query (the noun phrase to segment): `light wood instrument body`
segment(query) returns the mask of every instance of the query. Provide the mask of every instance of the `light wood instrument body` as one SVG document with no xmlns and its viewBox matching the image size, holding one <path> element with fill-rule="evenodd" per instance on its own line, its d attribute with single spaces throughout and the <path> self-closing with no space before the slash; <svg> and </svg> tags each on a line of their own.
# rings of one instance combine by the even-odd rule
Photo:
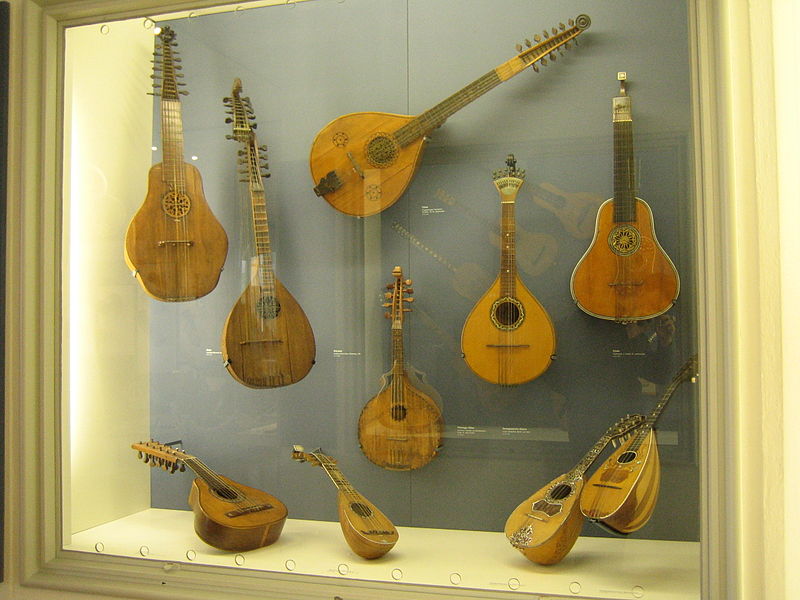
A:
<svg viewBox="0 0 800 600">
<path fill-rule="evenodd" d="M 671 308 L 678 296 L 680 284 L 676 268 L 656 238 L 652 212 L 647 203 L 639 198 L 635 198 L 635 219 L 623 223 L 614 221 L 614 209 L 613 198 L 604 202 L 598 210 L 594 236 L 589 248 L 576 266 L 571 278 L 571 291 L 574 301 L 584 312 L 599 318 L 629 322 L 656 317 Z M 620 227 L 631 227 L 638 233 L 638 249 L 633 253 L 623 256 L 615 253 L 611 243 Z"/>
<path fill-rule="evenodd" d="M 399 537 L 397 530 L 391 521 L 379 509 L 352 486 L 337 466 L 335 459 L 322 453 L 319 449 L 309 453 L 305 452 L 302 446 L 294 445 L 292 453 L 292 458 L 301 462 L 308 462 L 313 465 L 322 466 L 338 490 L 337 499 L 338 515 L 344 538 L 351 549 L 358 555 L 367 559 L 374 559 L 383 556 L 393 548 Z"/>
<path fill-rule="evenodd" d="M 268 493 L 236 482 L 213 471 L 196 457 L 155 441 L 131 444 L 150 467 L 160 467 L 168 472 L 183 471 L 187 465 L 197 476 L 191 486 L 188 502 L 194 513 L 194 526 L 196 534 L 207 544 L 226 551 L 237 552 L 250 550 L 272 544 L 279 538 L 288 513 L 286 507 L 280 500 Z"/>
<path fill-rule="evenodd" d="M 344 213 L 355 216 L 366 216 L 378 213 L 396 202 L 408 186 L 420 162 L 425 136 L 445 122 L 447 118 L 488 91 L 530 66 L 538 71 L 538 64 L 546 64 L 556 51 L 560 51 L 592 23 L 587 15 L 579 15 L 574 22 L 570 19 L 568 27 L 559 23 L 560 31 L 554 27 L 552 38 L 547 32 L 544 40 L 534 36 L 538 43 L 534 45 L 527 41 L 528 49 L 518 46 L 519 54 L 500 65 L 430 109 L 416 116 L 411 116 L 377 112 L 363 112 L 347 114 L 331 121 L 316 136 L 310 151 L 310 168 L 316 194 L 323 197 L 331 206 Z"/>
<path fill-rule="evenodd" d="M 501 257 L 500 272 L 492 285 L 476 304 L 466 319 L 462 332 L 461 345 L 464 358 L 470 368 L 480 377 L 492 383 L 503 385 L 516 385 L 535 379 L 549 367 L 556 352 L 556 336 L 553 324 L 544 308 L 523 283 L 517 272 L 516 259 L 516 225 L 514 213 L 517 194 L 524 181 L 524 171 L 517 169 L 513 155 L 508 156 L 506 169 L 495 173 L 494 183 L 500 193 L 501 213 Z"/>
</svg>

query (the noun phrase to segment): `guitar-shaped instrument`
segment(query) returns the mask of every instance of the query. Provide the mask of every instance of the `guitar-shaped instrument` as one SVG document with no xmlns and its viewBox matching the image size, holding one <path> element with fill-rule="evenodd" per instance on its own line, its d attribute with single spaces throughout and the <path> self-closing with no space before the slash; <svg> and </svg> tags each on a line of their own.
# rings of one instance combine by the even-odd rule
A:
<svg viewBox="0 0 800 600">
<path fill-rule="evenodd" d="M 610 441 L 614 443 L 646 420 L 640 415 L 629 415 L 613 424 L 572 470 L 556 478 L 518 505 L 506 521 L 504 531 L 511 544 L 532 562 L 548 565 L 560 562 L 572 548 L 580 533 L 583 522 L 579 500 L 585 483 L 584 474 Z"/>
<path fill-rule="evenodd" d="M 287 515 L 287 509 L 281 501 L 268 493 L 237 483 L 213 471 L 198 458 L 167 445 L 154 441 L 131 444 L 132 448 L 138 451 L 141 458 L 152 467 L 160 467 L 172 473 L 177 470 L 184 471 L 187 466 L 197 475 L 192 484 L 188 502 L 194 513 L 194 526 L 196 534 L 207 544 L 226 551 L 246 551 L 272 544 L 279 538 Z"/>
<path fill-rule="evenodd" d="M 676 301 L 679 293 L 680 281 L 676 268 L 657 240 L 651 210 L 647 203 L 636 195 L 632 126 L 631 100 L 625 88 L 626 74 L 621 72 L 617 75 L 620 82 L 620 96 L 613 98 L 614 164 L 614 196 L 602 204 L 598 210 L 594 236 L 589 248 L 574 269 L 570 282 L 571 294 L 578 307 L 589 315 L 623 323 L 655 317 L 667 311 Z"/>
<path fill-rule="evenodd" d="M 322 453 L 321 448 L 307 454 L 302 446 L 293 445 L 292 458 L 301 462 L 307 462 L 323 468 L 338 490 L 338 515 L 345 540 L 356 554 L 367 559 L 379 558 L 392 549 L 398 539 L 398 533 L 392 522 L 368 500 L 355 489 L 337 467 L 335 459 Z"/>
<path fill-rule="evenodd" d="M 697 357 L 693 356 L 684 365 L 666 389 L 660 401 L 641 427 L 594 472 L 585 485 L 580 504 L 581 512 L 589 519 L 617 533 L 626 534 L 641 528 L 651 517 L 658 497 L 660 485 L 660 463 L 654 425 L 672 396 L 681 383 L 695 377 L 697 373 Z"/>
<path fill-rule="evenodd" d="M 408 367 L 405 362 L 403 332 L 404 314 L 412 309 L 406 307 L 414 298 L 406 296 L 412 293 L 411 280 L 404 280 L 401 266 L 395 266 L 392 272 L 394 279 L 387 287 L 385 307 L 391 307 L 385 316 L 391 320 L 391 346 L 392 368 L 381 377 L 381 390 L 363 407 L 358 424 L 358 436 L 361 449 L 369 460 L 381 467 L 392 470 L 411 470 L 424 466 L 435 457 L 442 443 L 443 420 L 441 410 L 433 398 L 421 389 L 425 384 L 419 380 L 413 367 Z"/>
<path fill-rule="evenodd" d="M 489 289 L 473 308 L 464 325 L 461 340 L 462 353 L 469 367 L 480 377 L 490 382 L 502 385 L 517 385 L 539 377 L 549 366 L 556 351 L 556 339 L 554 327 L 545 309 L 522 282 L 517 272 L 515 237 L 515 203 L 518 192 L 524 181 L 524 171 L 517 169 L 513 155 L 508 155 L 506 168 L 494 173 L 494 184 L 500 194 L 501 214 L 501 265 L 499 274 Z"/>
<path fill-rule="evenodd" d="M 224 326 L 221 347 L 224 363 L 229 373 L 240 383 L 253 388 L 274 388 L 295 383 L 307 375 L 315 361 L 315 338 L 309 322 L 300 305 L 275 275 L 272 258 L 265 194 L 262 177 L 266 168 L 265 146 L 259 146 L 254 131 L 256 126 L 254 113 L 249 98 L 241 96 L 241 80 L 235 79 L 231 97 L 223 99 L 233 116 L 225 120 L 233 124 L 233 134 L 226 137 L 242 143 L 243 147 L 239 154 L 242 173 L 246 175 L 252 214 L 255 255 L 251 263 L 250 281 L 230 312 Z"/>
<path fill-rule="evenodd" d="M 438 104 L 417 116 L 411 116 L 377 112 L 361 112 L 344 115 L 327 124 L 317 135 L 312 145 L 310 156 L 310 170 L 315 184 L 314 191 L 339 211 L 355 216 L 366 216 L 378 213 L 390 206 L 401 196 L 409 184 L 420 162 L 425 138 L 430 132 L 440 126 L 453 114 L 490 90 L 531 66 L 538 72 L 538 64 L 546 65 L 548 58 L 552 60 L 591 24 L 590 17 L 581 14 L 574 21 L 570 18 L 568 27 L 562 23 L 543 33 L 544 38 L 534 35 L 535 46 L 526 39 L 527 48 L 517 45 L 519 54 L 495 68 Z"/>
<path fill-rule="evenodd" d="M 157 300 L 174 302 L 192 300 L 208 294 L 216 287 L 226 258 L 228 241 L 225 232 L 205 200 L 200 173 L 193 165 L 184 162 L 180 95 L 187 92 L 177 89 L 184 84 L 178 82 L 180 67 L 176 49 L 175 34 L 170 27 L 164 27 L 158 36 L 155 56 L 154 79 L 160 79 L 161 83 L 155 83 L 156 95 L 160 95 L 162 162 L 155 165 L 149 171 L 147 195 L 142 205 L 129 224 L 125 237 L 125 261 L 146 292 Z"/>
</svg>

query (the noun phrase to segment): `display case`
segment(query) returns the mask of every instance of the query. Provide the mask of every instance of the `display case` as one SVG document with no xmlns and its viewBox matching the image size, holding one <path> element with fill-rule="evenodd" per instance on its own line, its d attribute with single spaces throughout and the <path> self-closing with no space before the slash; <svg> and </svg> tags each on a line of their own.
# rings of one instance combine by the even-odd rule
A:
<svg viewBox="0 0 800 600">
<path fill-rule="evenodd" d="M 565 6 L 343 2 L 318 1 L 144 17 L 65 30 L 63 211 L 60 215 L 62 408 L 61 557 L 159 574 L 165 585 L 190 586 L 210 578 L 310 597 L 340 588 L 357 598 L 371 594 L 481 596 L 700 597 L 702 556 L 708 569 L 708 497 L 701 494 L 704 458 L 711 452 L 704 371 L 708 292 L 700 285 L 710 268 L 696 248 L 705 247 L 701 169 L 691 7 L 625 3 Z M 125 233 L 148 191 L 147 170 L 163 160 L 159 98 L 148 98 L 155 28 L 174 30 L 189 96 L 181 98 L 185 159 L 201 172 L 205 198 L 228 235 L 226 265 L 214 290 L 196 299 L 154 300 L 124 261 Z M 538 45 L 541 28 L 554 37 L 581 13 L 592 17 L 577 46 L 489 91 L 427 133 L 421 160 L 400 199 L 374 214 L 353 217 L 327 205 L 325 182 L 308 174 L 314 136 L 337 116 L 368 109 L 417 116 L 486 71 Z M 628 413 L 649 414 L 670 399 L 657 423 L 661 484 L 652 518 L 628 536 L 614 536 L 588 522 L 571 551 L 555 566 L 536 565 L 512 547 L 503 525 L 517 505 L 561 473 L 570 472 L 616 420 Z M 237 77 L 258 121 L 258 141 L 268 145 L 270 179 L 264 180 L 274 272 L 302 307 L 314 332 L 315 363 L 298 382 L 267 389 L 244 386 L 225 366 L 225 320 L 251 278 L 253 181 L 239 183 L 236 131 L 224 117 Z M 616 193 L 611 99 L 626 95 L 632 100 L 634 168 L 626 171 L 636 195 L 648 202 L 661 250 L 680 278 L 676 304 L 649 318 L 599 318 L 578 309 L 569 283 L 584 253 L 598 238 L 594 217 L 603 201 Z M 464 355 L 463 331 L 472 309 L 506 265 L 501 234 L 516 234 L 516 272 L 551 321 L 556 341 L 551 363 L 531 380 L 507 387 L 478 376 Z M 218 473 L 278 497 L 290 512 L 279 539 L 255 551 L 219 551 L 196 537 L 186 502 L 192 476 L 145 468 L 130 445 L 152 437 L 203 460 Z M 380 468 L 360 448 L 359 418 L 397 354 L 394 302 L 386 285 L 413 286 L 412 312 L 404 314 L 404 363 L 417 374 L 442 417 L 441 448 L 426 465 L 409 470 Z M 354 486 L 389 518 L 400 534 L 395 547 L 371 561 L 352 553 L 337 523 L 336 492 L 320 471 L 291 460 L 295 443 L 333 455 Z M 513 230 L 509 227 L 500 180 L 520 179 Z M 701 376 L 673 379 L 699 350 Z M 359 158 L 345 153 L 354 173 L 366 181 Z M 609 457 L 601 454 L 587 475 Z M 618 73 L 627 72 L 624 95 Z"/>
</svg>

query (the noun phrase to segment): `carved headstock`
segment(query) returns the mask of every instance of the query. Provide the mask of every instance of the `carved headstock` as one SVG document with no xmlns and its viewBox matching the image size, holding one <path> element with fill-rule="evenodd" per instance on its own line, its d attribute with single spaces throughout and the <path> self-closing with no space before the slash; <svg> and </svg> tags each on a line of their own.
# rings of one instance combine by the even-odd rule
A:
<svg viewBox="0 0 800 600">
<path fill-rule="evenodd" d="M 330 466 L 335 465 L 337 461 L 333 458 L 324 454 L 320 447 L 311 452 L 305 452 L 304 446 L 298 445 L 293 445 L 291 458 L 300 462 L 307 462 L 314 466 Z"/>
<path fill-rule="evenodd" d="M 568 20 L 568 26 L 560 22 L 558 28 L 554 27 L 549 31 L 544 30 L 541 36 L 537 34 L 533 36 L 535 46 L 529 39 L 525 40 L 526 50 L 521 43 L 517 45 L 518 58 L 527 66 L 531 66 L 535 71 L 539 72 L 539 65 L 546 66 L 548 58 L 555 61 L 557 56 L 556 52 L 562 53 L 562 49 L 570 49 L 573 40 L 577 43 L 576 37 L 590 26 L 591 20 L 587 15 L 582 14 L 573 19 Z"/>
<path fill-rule="evenodd" d="M 402 328 L 403 313 L 412 311 L 410 308 L 405 307 L 404 303 L 411 303 L 415 299 L 409 295 L 413 293 L 412 283 L 411 279 L 403 279 L 402 267 L 396 265 L 392 271 L 394 281 L 386 285 L 388 291 L 384 295 L 384 299 L 388 300 L 381 305 L 384 307 L 390 307 L 390 311 L 388 311 L 383 315 L 392 321 L 392 328 Z"/>
<path fill-rule="evenodd" d="M 627 415 L 619 420 L 609 428 L 601 439 L 601 442 L 607 443 L 609 440 L 616 447 L 619 438 L 625 436 L 632 431 L 645 423 L 646 419 L 643 415 L 635 414 L 633 415 Z"/>
<path fill-rule="evenodd" d="M 525 170 L 517 168 L 516 160 L 513 154 L 509 154 L 506 159 L 506 168 L 498 170 L 493 172 L 493 182 L 495 186 L 502 195 L 516 195 L 517 190 L 524 184 Z"/>
<path fill-rule="evenodd" d="M 196 457 L 185 453 L 172 447 L 153 440 L 146 442 L 134 443 L 131 447 L 138 451 L 138 455 L 144 462 L 152 467 L 158 466 L 167 471 L 173 474 L 176 470 L 185 471 L 185 461 Z"/>
<path fill-rule="evenodd" d="M 166 26 L 161 29 L 156 41 L 156 48 L 154 52 L 153 83 L 154 90 L 152 94 L 161 96 L 165 100 L 179 101 L 179 96 L 189 94 L 184 90 L 178 90 L 186 84 L 177 80 L 183 77 L 182 71 L 181 60 L 178 56 L 176 34 L 170 27 Z"/>
</svg>

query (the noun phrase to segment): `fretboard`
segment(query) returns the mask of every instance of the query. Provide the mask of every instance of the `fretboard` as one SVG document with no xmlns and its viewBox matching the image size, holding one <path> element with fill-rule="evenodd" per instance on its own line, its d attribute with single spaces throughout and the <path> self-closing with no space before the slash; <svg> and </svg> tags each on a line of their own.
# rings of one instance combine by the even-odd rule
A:
<svg viewBox="0 0 800 600">
<path fill-rule="evenodd" d="M 352 494 L 357 493 L 355 489 L 341 472 L 337 466 L 329 459 L 314 455 L 320 460 L 320 464 L 324 469 L 338 490 L 346 494 Z"/>
<path fill-rule="evenodd" d="M 593 446 L 591 450 L 587 453 L 570 473 L 576 478 L 581 477 L 585 472 L 593 463 L 609 442 L 611 438 L 608 436 L 604 436 Z"/>
<path fill-rule="evenodd" d="M 180 100 L 162 99 L 161 104 L 162 150 L 162 176 L 166 184 L 170 186 L 176 192 L 185 192 L 185 180 L 183 162 L 183 139 Z"/>
<path fill-rule="evenodd" d="M 613 99 L 613 121 L 614 165 L 613 175 L 614 183 L 614 195 L 613 199 L 614 213 L 614 222 L 631 222 L 636 220 L 635 207 L 635 173 L 633 147 L 632 122 L 630 102 L 630 98 L 626 96 L 621 96 Z"/>
<path fill-rule="evenodd" d="M 392 335 L 392 372 L 396 375 L 401 375 L 404 371 L 404 345 L 402 323 L 398 326 L 393 326 L 391 331 Z"/>
<path fill-rule="evenodd" d="M 200 478 L 208 484 L 211 488 L 216 490 L 223 486 L 229 488 L 218 476 L 215 472 L 206 466 L 199 458 L 193 457 L 183 459 L 183 462 Z"/>
<path fill-rule="evenodd" d="M 515 196 L 501 194 L 501 263 L 500 267 L 501 297 L 509 296 L 515 298 L 516 266 L 515 236 L 516 232 L 515 215 Z"/>
</svg>

